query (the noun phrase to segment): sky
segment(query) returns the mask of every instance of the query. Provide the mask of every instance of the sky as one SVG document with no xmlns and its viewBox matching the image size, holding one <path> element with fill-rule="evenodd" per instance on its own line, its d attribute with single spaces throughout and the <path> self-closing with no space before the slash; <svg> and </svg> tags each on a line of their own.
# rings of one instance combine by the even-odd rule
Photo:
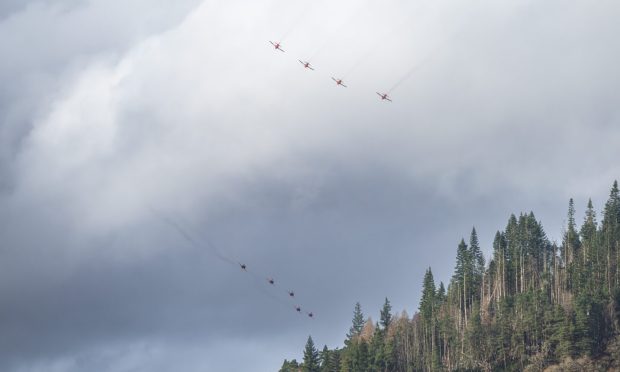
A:
<svg viewBox="0 0 620 372">
<path fill-rule="evenodd" d="M 6 0 L 0 3 L 0 334 L 0 370 L 12 372 L 137 371 L 277 371 L 284 359 L 300 358 L 309 334 L 318 346 L 341 347 L 357 301 L 366 315 L 376 319 L 386 296 L 396 312 L 417 310 L 424 271 L 431 266 L 437 283 L 450 281 L 457 244 L 475 225 L 488 258 L 495 232 L 504 228 L 510 214 L 533 211 L 551 240 L 560 242 L 569 198 L 574 197 L 579 221 L 589 197 L 600 212 L 614 180 L 619 178 L 620 108 L 618 100 L 620 53 L 620 5 L 617 1 L 535 0 L 513 1 L 387 1 L 182 0 L 174 2 L 159 0 Z M 316 315 L 312 319 L 295 311 L 295 304 Z M 394 102 L 381 101 L 375 92 L 388 93 Z M 280 41 L 285 52 L 276 51 L 268 41 Z M 304 69 L 298 60 L 310 61 L 315 71 Z M 331 77 L 342 78 L 348 88 L 336 86 Z"/>
</svg>

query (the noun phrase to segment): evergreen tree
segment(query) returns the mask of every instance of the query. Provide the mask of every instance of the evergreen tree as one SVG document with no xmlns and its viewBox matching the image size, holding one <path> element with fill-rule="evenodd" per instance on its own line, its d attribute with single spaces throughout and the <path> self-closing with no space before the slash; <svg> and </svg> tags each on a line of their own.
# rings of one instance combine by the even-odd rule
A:
<svg viewBox="0 0 620 372">
<path fill-rule="evenodd" d="M 422 320 L 423 342 L 422 348 L 427 356 L 425 362 L 426 368 L 430 370 L 437 367 L 439 356 L 438 351 L 437 339 L 436 300 L 436 289 L 431 268 L 429 267 L 424 276 L 423 291 L 419 307 Z"/>
<path fill-rule="evenodd" d="M 426 272 L 424 277 L 423 284 L 423 291 L 422 296 L 419 307 L 420 312 L 424 320 L 428 321 L 432 319 L 433 315 L 436 295 L 435 294 L 435 286 L 432 272 L 430 266 Z"/>
<path fill-rule="evenodd" d="M 282 366 L 279 370 L 279 372 L 298 372 L 300 368 L 298 362 L 294 359 L 290 361 L 288 361 L 285 359 Z"/>
<path fill-rule="evenodd" d="M 353 318 L 351 327 L 347 335 L 347 339 L 350 340 L 355 336 L 358 336 L 361 332 L 364 326 L 365 322 L 360 303 L 358 301 L 355 305 Z"/>
<path fill-rule="evenodd" d="M 482 276 L 484 275 L 485 267 L 485 261 L 484 256 L 479 245 L 477 233 L 475 227 L 472 230 L 470 238 L 470 252 L 469 254 L 472 260 L 473 271 L 475 286 L 479 289 L 481 285 Z"/>
<path fill-rule="evenodd" d="M 437 291 L 437 297 L 436 295 L 437 301 L 436 299 L 437 304 L 441 305 L 446 299 L 446 292 L 445 287 L 443 281 L 441 281 L 439 287 Z"/>
<path fill-rule="evenodd" d="M 582 269 L 580 273 L 580 282 L 586 291 L 591 293 L 597 289 L 603 287 L 602 282 L 602 278 L 600 274 L 602 272 L 600 251 L 598 241 L 596 213 L 593 207 L 591 199 L 589 198 L 583 224 L 580 230 L 581 241 L 582 245 L 582 252 L 581 263 Z"/>
<path fill-rule="evenodd" d="M 330 354 L 329 366 L 328 367 L 328 372 L 339 372 L 340 370 L 341 350 L 337 349 L 334 349 Z"/>
<path fill-rule="evenodd" d="M 311 336 L 309 336 L 304 350 L 303 365 L 303 372 L 320 372 L 319 357 L 319 353 L 315 346 Z"/>
<path fill-rule="evenodd" d="M 418 313 L 411 318 L 391 314 L 391 306 L 387 297 L 380 313 L 380 321 L 376 324 L 369 318 L 365 323 L 359 302 L 355 307 L 352 325 L 343 349 L 329 350 L 326 346 L 318 357 L 313 345 L 305 347 L 303 370 L 315 370 L 320 367 L 321 372 L 453 371 L 480 370 L 543 370 L 551 364 L 561 362 L 567 357 L 578 358 L 592 356 L 596 360 L 584 362 L 588 369 L 596 369 L 593 363 L 604 353 L 615 353 L 606 345 L 615 345 L 620 325 L 620 193 L 615 182 L 604 210 L 602 221 L 598 224 L 592 202 L 588 201 L 582 226 L 577 230 L 573 199 L 569 201 L 567 224 L 559 247 L 549 241 L 541 224 L 531 212 L 511 215 L 504 231 L 498 231 L 493 241 L 493 256 L 486 268 L 476 230 L 472 229 L 468 246 L 462 238 L 457 249 L 455 270 L 447 289 L 441 282 L 437 289 L 430 266 L 425 273 Z M 285 361 L 280 371 L 286 372 L 300 368 L 296 361 Z"/>
<path fill-rule="evenodd" d="M 385 353 L 385 330 L 380 328 L 378 324 L 375 328 L 375 332 L 372 338 L 369 351 L 370 355 L 370 359 L 371 364 L 369 370 L 375 372 L 383 371 L 387 363 L 387 356 Z"/>
<path fill-rule="evenodd" d="M 620 272 L 617 268 L 618 260 L 619 262 L 620 247 L 618 247 L 620 240 L 620 194 L 617 181 L 614 181 L 609 198 L 605 205 L 603 219 L 601 229 L 601 235 L 606 264 L 605 269 L 608 294 L 612 294 L 612 289 L 620 284 L 620 279 L 618 276 Z"/>
<path fill-rule="evenodd" d="M 329 370 L 329 366 L 331 354 L 326 344 L 324 347 L 320 353 L 319 354 L 320 368 L 320 372 L 328 372 Z"/>
<path fill-rule="evenodd" d="M 391 311 L 391 305 L 387 297 L 386 296 L 385 301 L 383 307 L 380 313 L 380 323 L 383 328 L 383 329 L 387 330 L 389 326 L 391 323 L 392 318 Z"/>
<path fill-rule="evenodd" d="M 566 281 L 567 289 L 577 288 L 580 286 L 572 287 L 573 284 L 577 284 L 582 265 L 580 265 L 581 261 L 578 260 L 580 253 L 580 241 L 579 236 L 576 230 L 575 217 L 575 212 L 573 199 L 569 199 L 568 218 L 568 223 L 566 231 L 563 238 L 562 251 L 562 259 L 567 271 L 567 277 Z"/>
</svg>

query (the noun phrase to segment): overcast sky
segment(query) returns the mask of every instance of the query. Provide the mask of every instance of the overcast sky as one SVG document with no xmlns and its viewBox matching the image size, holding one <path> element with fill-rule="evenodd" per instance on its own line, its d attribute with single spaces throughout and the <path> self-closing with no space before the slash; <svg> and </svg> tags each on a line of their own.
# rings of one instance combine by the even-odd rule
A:
<svg viewBox="0 0 620 372">
<path fill-rule="evenodd" d="M 299 358 L 309 333 L 318 346 L 340 347 L 349 327 L 355 301 L 375 320 L 386 295 L 396 311 L 416 312 L 425 268 L 432 266 L 437 284 L 451 277 L 457 243 L 476 226 L 487 257 L 495 230 L 503 229 L 510 214 L 533 211 L 552 240 L 560 240 L 569 198 L 574 197 L 580 220 L 589 196 L 600 211 L 614 179 L 619 178 L 620 87 L 620 4 L 616 1 L 529 0 L 521 1 L 410 1 L 160 0 L 3 0 L 0 4 L 0 366 L 1 371 L 31 372 L 124 371 L 277 371 L 283 359 Z M 314 320 L 295 312 L 295 303 L 316 314 Z M 382 102 L 374 92 L 389 92 L 394 102 Z M 310 60 L 316 71 L 305 70 L 297 60 Z M 330 77 L 343 78 L 348 87 L 337 87 Z M 284 53 L 274 50 L 269 41 L 281 41 Z M 235 262 L 245 262 L 251 272 L 242 272 Z M 294 302 L 286 296 L 288 288 L 297 292 Z M 273 288 L 264 280 L 268 275 L 277 281 Z"/>
</svg>

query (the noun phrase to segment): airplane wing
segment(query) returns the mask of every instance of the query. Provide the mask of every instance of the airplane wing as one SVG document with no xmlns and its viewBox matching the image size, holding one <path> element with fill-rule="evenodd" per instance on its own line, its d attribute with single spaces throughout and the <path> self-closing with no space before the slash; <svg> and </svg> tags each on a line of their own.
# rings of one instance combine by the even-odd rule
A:
<svg viewBox="0 0 620 372">
<path fill-rule="evenodd" d="M 309 66 L 307 67 L 311 70 L 313 70 L 315 69 Z"/>
<path fill-rule="evenodd" d="M 382 94 L 381 94 L 378 92 L 375 93 L 381 97 L 383 97 Z"/>
<path fill-rule="evenodd" d="M 331 79 L 337 83 L 339 81 L 333 77 Z"/>
<path fill-rule="evenodd" d="M 343 87 L 347 87 L 348 86 L 343 84 L 343 83 L 339 84 L 343 86 Z"/>
<path fill-rule="evenodd" d="M 271 44 L 275 46 L 275 43 L 271 41 L 269 41 Z"/>
<path fill-rule="evenodd" d="M 391 102 L 393 101 L 389 98 L 386 98 L 386 100 L 390 101 Z"/>
</svg>

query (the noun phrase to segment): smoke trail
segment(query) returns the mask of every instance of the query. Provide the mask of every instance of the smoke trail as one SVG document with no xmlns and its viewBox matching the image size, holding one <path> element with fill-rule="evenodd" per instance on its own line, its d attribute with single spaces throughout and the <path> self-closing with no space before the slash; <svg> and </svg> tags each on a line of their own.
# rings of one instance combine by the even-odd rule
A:
<svg viewBox="0 0 620 372">
<path fill-rule="evenodd" d="M 412 68 L 395 83 L 387 92 L 388 94 L 390 93 L 404 82 L 410 77 L 414 74 L 413 73 L 423 66 L 423 62 L 422 64 L 416 65 Z"/>
<path fill-rule="evenodd" d="M 390 38 L 392 34 L 393 34 L 410 21 L 411 16 L 407 16 L 407 17 L 384 33 L 379 37 L 375 36 L 375 37 L 369 48 L 354 62 L 344 74 L 343 78 L 351 73 L 365 62 L 381 45 L 385 40 Z"/>
<path fill-rule="evenodd" d="M 340 34 L 343 29 L 350 24 L 350 22 L 360 14 L 366 7 L 362 6 L 363 7 L 358 7 L 356 11 L 349 15 L 346 20 L 339 25 L 336 30 L 329 34 L 329 36 L 326 41 L 321 44 L 311 55 L 309 58 L 310 61 L 320 54 L 329 45 L 335 40 L 335 35 Z"/>
<path fill-rule="evenodd" d="M 173 219 L 156 212 L 151 206 L 149 208 L 152 214 L 179 233 L 193 248 L 202 249 L 205 245 L 200 244 L 180 223 Z M 260 285 L 261 282 L 268 283 L 268 277 L 257 274 L 254 270 L 248 267 L 244 264 L 242 270 L 251 276 L 253 285 L 265 295 L 282 304 L 288 306 L 292 306 L 290 303 L 270 292 Z M 220 260 L 234 266 L 239 266 L 242 264 L 227 257 L 221 253 L 218 248 L 205 238 L 206 246 L 209 252 L 216 256 Z M 292 300 L 296 300 L 295 296 L 290 296 L 288 291 L 283 291 L 282 295 L 291 298 Z M 276 288 L 279 288 L 275 282 L 271 285 Z"/>
<path fill-rule="evenodd" d="M 200 249 L 204 248 L 204 245 L 202 245 L 185 229 L 176 221 L 170 217 L 164 216 L 157 212 L 152 208 L 150 208 L 151 212 L 158 218 L 178 232 L 181 236 L 195 248 Z M 229 264 L 234 265 L 238 264 L 233 260 L 232 260 L 221 253 L 217 247 L 212 244 L 207 240 L 206 243 L 207 250 L 219 259 Z"/>
<path fill-rule="evenodd" d="M 315 2 L 312 1 L 308 1 L 306 7 L 304 7 L 295 19 L 291 24 L 291 25 L 284 33 L 281 37 L 279 41 L 284 42 L 289 35 L 295 30 L 310 11 Z"/>
<path fill-rule="evenodd" d="M 441 52 L 449 40 L 446 40 L 428 54 L 421 62 L 416 64 L 399 79 L 387 92 L 388 94 L 397 88 L 417 71 L 426 65 L 430 60 Z"/>
</svg>

